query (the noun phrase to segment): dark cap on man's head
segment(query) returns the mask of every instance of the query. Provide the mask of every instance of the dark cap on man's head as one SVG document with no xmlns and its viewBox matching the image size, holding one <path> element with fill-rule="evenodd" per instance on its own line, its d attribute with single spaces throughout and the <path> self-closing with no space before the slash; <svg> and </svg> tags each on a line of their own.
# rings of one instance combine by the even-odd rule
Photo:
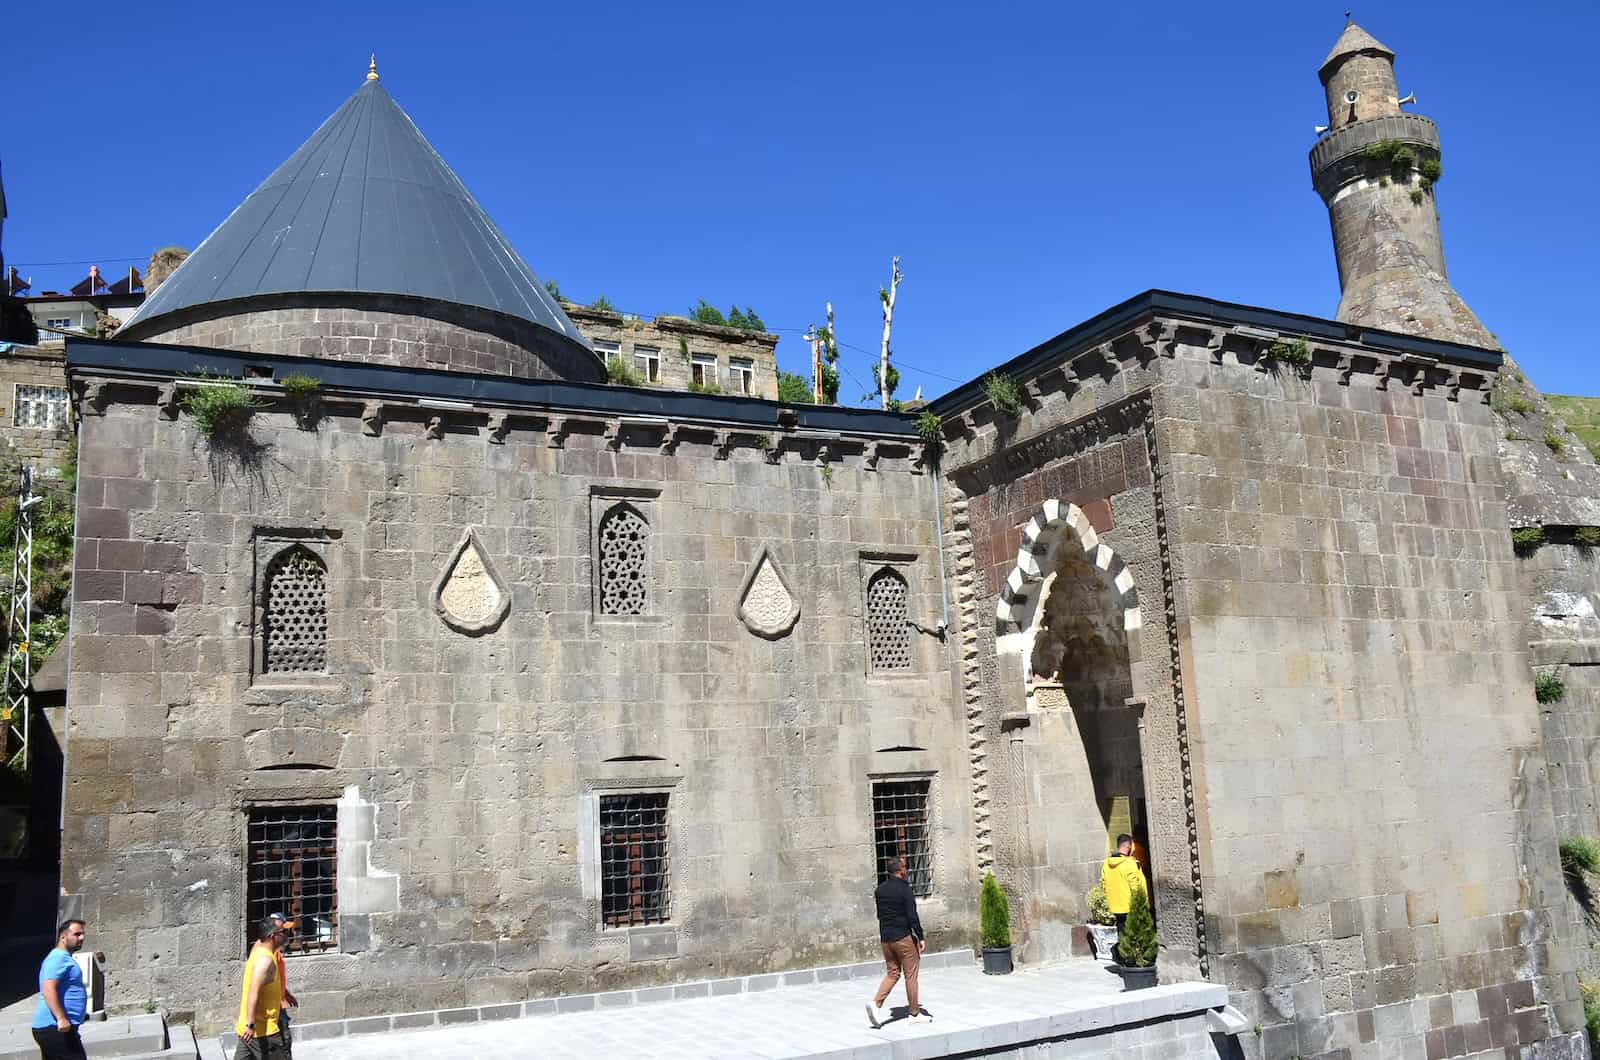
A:
<svg viewBox="0 0 1600 1060">
<path fill-rule="evenodd" d="M 258 939 L 264 941 L 270 938 L 277 932 L 293 933 L 295 922 L 286 920 L 281 921 L 270 916 L 260 920 L 258 927 Z"/>
</svg>

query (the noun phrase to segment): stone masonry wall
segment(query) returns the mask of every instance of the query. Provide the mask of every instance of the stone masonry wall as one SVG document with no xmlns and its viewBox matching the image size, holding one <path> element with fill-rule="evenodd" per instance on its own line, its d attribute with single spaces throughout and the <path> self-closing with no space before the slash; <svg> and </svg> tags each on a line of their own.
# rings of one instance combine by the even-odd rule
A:
<svg viewBox="0 0 1600 1060">
<path fill-rule="evenodd" d="M 195 312 L 164 317 L 120 331 L 117 338 L 269 354 L 316 357 L 353 362 L 451 370 L 521 378 L 596 381 L 603 377 L 601 363 L 573 341 L 568 342 L 533 324 L 466 306 L 449 306 L 397 296 L 363 296 L 361 305 L 329 304 L 329 296 L 282 296 L 289 305 L 203 307 L 208 315 L 195 319 Z"/>
<path fill-rule="evenodd" d="M 969 943 L 976 927 L 968 769 L 947 644 L 913 630 L 911 673 L 884 677 L 868 674 L 863 615 L 864 579 L 886 562 L 907 578 L 909 618 L 932 630 L 942 612 L 931 477 L 889 452 L 871 469 L 847 449 L 823 471 L 805 451 L 760 450 L 747 438 L 726 454 L 687 432 L 672 453 L 625 432 L 615 452 L 581 423 L 563 437 L 517 427 L 496 445 L 467 418 L 430 438 L 423 419 L 386 418 L 377 437 L 342 415 L 305 431 L 286 412 L 258 412 L 247 444 L 209 445 L 186 417 L 162 419 L 149 392 L 121 387 L 83 424 L 63 886 L 108 955 L 111 1005 L 196 1009 L 203 1030 L 231 1019 L 244 931 L 245 808 L 311 802 L 338 806 L 339 952 L 289 960 L 305 1020 L 455 1006 L 827 963 L 876 953 L 871 782 L 881 775 L 931 778 L 934 894 L 920 903 L 932 948 Z M 669 791 L 671 918 L 666 926 L 601 929 L 593 817 L 600 792 Z M 329 672 L 306 679 L 263 678 L 252 665 L 258 570 L 279 548 L 299 542 L 327 562 Z M 630 618 L 595 615 L 595 520 L 617 500 L 633 504 L 649 521 L 648 613 Z M 460 633 L 436 614 L 432 588 L 469 527 L 510 597 L 509 614 L 488 632 Z M 737 617 L 740 589 L 766 547 L 801 605 L 793 631 L 770 639 L 750 633 Z"/>
<path fill-rule="evenodd" d="M 1138 504 L 1113 498 L 1092 529 L 1132 573 L 1144 625 L 1133 670 L 1135 698 L 1145 697 L 1143 739 L 1163 961 L 1172 963 L 1193 856 L 1206 929 L 1195 954 L 1262 1033 L 1240 1037 L 1248 1056 L 1444 1056 L 1511 1047 L 1524 1055 L 1580 1055 L 1582 1023 L 1556 851 L 1555 821 L 1524 627 L 1526 607 L 1510 546 L 1495 426 L 1482 379 L 1457 388 L 1443 370 L 1389 367 L 1387 356 L 1341 344 L 1312 343 L 1314 368 L 1272 364 L 1264 341 L 1195 322 L 1155 320 L 1016 381 L 1029 397 L 1020 418 L 998 430 L 986 405 L 947 421 L 947 465 L 973 527 L 975 553 L 988 523 L 990 554 L 974 556 L 975 635 L 992 718 L 989 753 L 1005 757 L 1000 737 L 1018 730 L 1023 673 L 1006 662 L 1012 632 L 985 632 L 997 607 L 1039 581 L 1011 559 L 1028 502 L 985 508 L 963 465 L 1012 469 L 1024 483 L 1032 468 L 1108 451 L 1109 434 L 1095 427 L 1122 394 L 1149 393 L 1151 548 L 1117 536 Z M 996 802 L 989 811 L 999 836 L 1010 817 L 1038 830 L 1034 805 Z M 1179 833 L 1163 841 L 1163 795 L 1177 808 Z M 1088 514 L 1097 489 L 1071 497 Z M 1039 499 L 1076 484 L 1035 487 Z M 1047 579 L 1050 557 L 1034 557 Z"/>
<path fill-rule="evenodd" d="M 17 426 L 16 398 L 19 385 L 66 389 L 63 354 L 59 351 L 49 351 L 33 347 L 13 347 L 9 353 L 0 357 L 0 424 L 4 428 L 0 434 L 5 440 L 7 465 L 13 469 L 20 464 L 32 465 L 38 478 L 57 478 L 60 474 L 60 465 L 72 439 L 70 419 L 55 429 Z"/>
<path fill-rule="evenodd" d="M 1159 406 L 1174 495 L 1173 559 L 1186 619 L 1204 774 L 1205 907 L 1221 958 L 1216 966 L 1248 1017 L 1261 1024 L 1260 1055 L 1285 1058 L 1346 1050 L 1354 1058 L 1397 1048 L 1432 1056 L 1534 1044 L 1583 1024 L 1571 956 L 1556 939 L 1564 916 L 1550 799 L 1490 410 L 1479 392 L 1379 386 L 1377 375 L 1256 371 L 1180 341 Z"/>
</svg>

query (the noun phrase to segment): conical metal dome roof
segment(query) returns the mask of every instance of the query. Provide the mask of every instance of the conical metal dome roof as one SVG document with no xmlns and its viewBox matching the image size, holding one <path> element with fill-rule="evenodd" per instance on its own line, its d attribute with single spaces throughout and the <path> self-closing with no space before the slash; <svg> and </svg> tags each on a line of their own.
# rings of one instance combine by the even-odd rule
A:
<svg viewBox="0 0 1600 1060">
<path fill-rule="evenodd" d="M 588 348 L 587 342 L 463 184 L 383 87 L 375 73 L 236 209 L 130 319 L 123 333 L 157 331 L 150 322 L 193 307 L 275 294 L 350 292 L 414 297 L 486 309 L 538 325 Z"/>
</svg>

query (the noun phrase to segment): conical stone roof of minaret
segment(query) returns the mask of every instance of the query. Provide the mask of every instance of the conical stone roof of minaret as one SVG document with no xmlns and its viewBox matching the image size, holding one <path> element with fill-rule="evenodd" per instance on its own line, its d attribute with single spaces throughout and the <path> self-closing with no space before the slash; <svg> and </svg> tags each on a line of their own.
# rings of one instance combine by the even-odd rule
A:
<svg viewBox="0 0 1600 1060">
<path fill-rule="evenodd" d="M 602 373 L 597 355 L 509 241 L 378 79 L 375 64 L 364 83 L 241 203 L 137 311 L 117 337 L 210 345 L 538 377 L 596 378 Z M 369 344 L 336 341 L 349 338 L 376 340 Z"/>
<path fill-rule="evenodd" d="M 1344 56 L 1364 52 L 1378 52 L 1392 59 L 1396 54 L 1359 26 L 1352 22 L 1347 25 L 1330 52 L 1319 68 L 1319 73 L 1325 76 L 1331 66 Z"/>
</svg>

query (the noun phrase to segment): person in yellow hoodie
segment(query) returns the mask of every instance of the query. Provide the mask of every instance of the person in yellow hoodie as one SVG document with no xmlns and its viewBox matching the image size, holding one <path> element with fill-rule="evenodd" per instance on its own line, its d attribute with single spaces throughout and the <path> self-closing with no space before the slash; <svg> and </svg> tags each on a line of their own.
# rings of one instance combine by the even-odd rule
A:
<svg viewBox="0 0 1600 1060">
<path fill-rule="evenodd" d="M 1132 896 L 1135 890 L 1145 893 L 1148 901 L 1148 893 L 1143 872 L 1132 851 L 1133 838 L 1125 833 L 1117 836 L 1115 852 L 1107 857 L 1102 867 L 1102 882 L 1108 908 L 1114 916 L 1119 935 L 1123 929 L 1131 906 Z"/>
<path fill-rule="evenodd" d="M 258 926 L 258 942 L 253 946 L 245 963 L 241 984 L 240 1004 L 235 1030 L 239 1040 L 234 1060 L 289 1060 L 292 1056 L 289 1044 L 280 1024 L 283 996 L 282 983 L 276 962 L 291 929 L 285 923 L 267 917 Z"/>
</svg>

